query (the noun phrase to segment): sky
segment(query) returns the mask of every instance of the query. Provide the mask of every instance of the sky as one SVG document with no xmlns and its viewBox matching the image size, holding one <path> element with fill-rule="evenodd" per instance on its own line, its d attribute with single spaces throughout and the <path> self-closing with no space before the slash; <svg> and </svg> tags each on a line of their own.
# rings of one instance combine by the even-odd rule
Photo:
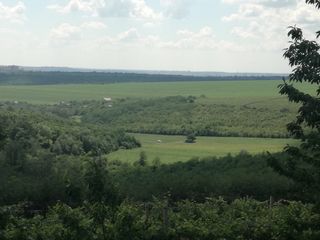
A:
<svg viewBox="0 0 320 240">
<path fill-rule="evenodd" d="M 290 71 L 286 60 L 282 57 L 283 49 L 288 46 L 287 27 L 295 25 L 303 28 L 306 37 L 314 39 L 320 23 L 320 11 L 309 5 L 305 4 L 305 0 L 40 0 L 0 0 L 0 65 L 47 66 L 58 66 L 107 69 L 166 70 L 201 71 L 252 72 L 279 73 L 285 73 Z"/>
</svg>

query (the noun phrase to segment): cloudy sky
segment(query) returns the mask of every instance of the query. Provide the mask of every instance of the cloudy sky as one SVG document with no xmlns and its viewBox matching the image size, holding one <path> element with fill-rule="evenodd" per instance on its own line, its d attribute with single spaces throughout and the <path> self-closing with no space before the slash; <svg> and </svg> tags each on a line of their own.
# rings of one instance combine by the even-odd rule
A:
<svg viewBox="0 0 320 240">
<path fill-rule="evenodd" d="M 306 5 L 304 0 L 40 0 L 0 0 L 0 65 L 16 64 L 30 66 L 61 66 L 95 68 L 122 69 L 175 70 L 248 72 L 289 72 L 287 62 L 282 57 L 283 49 L 289 44 L 286 36 L 287 26 L 295 24 L 304 28 L 307 37 L 313 37 L 315 31 L 319 29 L 320 13 L 311 6 Z"/>
</svg>

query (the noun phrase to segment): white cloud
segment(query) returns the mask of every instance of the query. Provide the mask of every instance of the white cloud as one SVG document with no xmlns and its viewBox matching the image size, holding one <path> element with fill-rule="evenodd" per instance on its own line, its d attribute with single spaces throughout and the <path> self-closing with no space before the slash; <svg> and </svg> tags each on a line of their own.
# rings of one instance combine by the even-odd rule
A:
<svg viewBox="0 0 320 240">
<path fill-rule="evenodd" d="M 159 13 L 146 4 L 145 0 L 69 0 L 68 4 L 62 5 L 50 5 L 47 7 L 61 13 L 82 12 L 96 16 L 105 17 L 128 17 L 150 21 L 154 21 L 158 20 L 162 18 L 162 13 Z"/>
<path fill-rule="evenodd" d="M 133 2 L 133 7 L 130 13 L 131 16 L 137 18 L 145 19 L 150 21 L 151 20 L 160 20 L 162 17 L 162 13 L 157 13 L 150 7 L 146 4 L 144 0 L 131 0 L 132 4 Z"/>
<path fill-rule="evenodd" d="M 241 38 L 248 39 L 255 39 L 255 44 L 249 48 L 252 49 L 257 49 L 270 51 L 271 50 L 275 50 L 280 51 L 285 47 L 288 40 L 286 34 L 287 27 L 294 25 L 301 26 L 308 33 L 316 30 L 314 22 L 315 23 L 320 21 L 320 16 L 318 11 L 303 1 L 290 0 L 286 1 L 268 0 L 223 0 L 223 2 L 231 4 L 238 4 L 238 11 L 227 16 L 224 16 L 222 20 L 233 23 L 234 27 L 231 31 L 232 34 Z M 287 6 L 284 8 L 281 6 Z"/>
<path fill-rule="evenodd" d="M 241 51 L 241 48 L 236 44 L 231 42 L 220 40 L 214 35 L 213 30 L 211 27 L 206 26 L 197 31 L 181 30 L 177 32 L 177 35 L 181 37 L 176 41 L 166 44 L 170 47 L 190 49 L 205 49 L 226 50 Z"/>
<path fill-rule="evenodd" d="M 98 29 L 103 29 L 107 28 L 107 25 L 102 22 L 98 21 L 89 21 L 91 22 L 86 22 L 81 25 L 82 28 L 91 29 L 95 29 L 100 30 Z"/>
<path fill-rule="evenodd" d="M 250 4 L 241 4 L 237 12 L 232 14 L 228 16 L 223 17 L 223 21 L 232 21 L 239 20 L 252 19 L 262 17 L 262 13 L 263 15 L 265 13 L 265 9 L 262 5 L 256 4 L 252 4 L 248 3 Z"/>
<path fill-rule="evenodd" d="M 70 0 L 67 4 L 63 6 L 59 5 L 49 5 L 48 8 L 54 10 L 61 13 L 80 12 L 92 12 L 93 10 L 92 6 L 93 2 L 94 1 L 82 0 Z"/>
<path fill-rule="evenodd" d="M 101 17 L 129 17 L 131 12 L 134 7 L 133 1 L 129 0 L 102 0 L 98 1 L 92 0 L 93 9 L 92 13 Z"/>
<path fill-rule="evenodd" d="M 205 26 L 197 31 L 181 30 L 177 31 L 175 40 L 165 40 L 158 36 L 152 35 L 141 35 L 137 29 L 132 28 L 126 31 L 120 33 L 114 37 L 110 36 L 105 37 L 99 40 L 97 44 L 99 46 L 115 46 L 119 47 L 128 46 L 139 48 L 140 47 L 150 47 L 156 49 L 182 49 L 207 50 L 205 49 L 225 50 L 242 51 L 243 49 L 241 47 L 234 43 L 226 41 L 222 41 L 216 38 L 211 27 Z"/>
<path fill-rule="evenodd" d="M 179 37 L 176 41 L 172 41 L 161 43 L 161 46 L 165 47 L 180 48 L 194 48 L 198 49 L 205 48 L 213 48 L 217 47 L 217 41 L 214 36 L 213 31 L 211 27 L 206 26 L 206 27 L 201 28 L 200 30 L 196 32 L 188 30 L 179 30 L 177 33 L 178 37 Z"/>
<path fill-rule="evenodd" d="M 118 34 L 115 36 L 107 36 L 103 38 L 98 40 L 97 43 L 100 46 L 108 45 L 106 46 L 115 45 L 119 45 L 124 44 L 129 45 L 138 44 L 136 43 L 140 40 L 141 36 L 137 29 L 135 28 L 131 28 L 127 30 Z"/>
<path fill-rule="evenodd" d="M 4 5 L 1 1 L 0 3 L 0 19 L 5 19 L 14 22 L 23 22 L 26 18 L 25 14 L 26 8 L 25 4 L 23 2 L 19 2 L 15 5 L 11 7 L 9 6 Z"/>
<path fill-rule="evenodd" d="M 76 41 L 77 40 L 81 40 L 83 37 L 85 31 L 91 29 L 95 30 L 99 30 L 106 29 L 107 26 L 102 22 L 96 21 L 88 21 L 90 22 L 85 22 L 77 26 L 78 25 L 74 25 L 67 23 L 63 23 L 51 29 L 50 35 L 50 39 L 55 43 L 62 43 L 64 44 Z"/>
<path fill-rule="evenodd" d="M 297 0 L 222 0 L 222 2 L 229 4 L 239 4 L 248 3 L 259 4 L 265 6 L 277 8 L 281 7 L 285 7 L 296 4 Z"/>
<path fill-rule="evenodd" d="M 56 27 L 51 30 L 51 32 L 50 36 L 52 40 L 57 41 L 63 41 L 63 42 L 72 40 L 76 40 L 81 38 L 81 28 L 77 26 L 72 25 L 67 23 L 63 23 Z"/>
<path fill-rule="evenodd" d="M 282 8 L 274 9 L 272 6 L 276 5 L 279 1 L 273 0 L 275 1 L 268 0 L 264 1 L 244 0 L 224 0 L 224 2 L 232 2 L 242 3 L 239 6 L 238 11 L 228 16 L 223 17 L 223 21 L 244 21 L 253 20 L 265 23 L 273 24 L 278 25 L 284 25 L 304 24 L 319 21 L 320 19 L 319 11 L 308 5 L 303 1 L 290 1 L 291 7 Z"/>
<path fill-rule="evenodd" d="M 161 5 L 165 8 L 164 13 L 166 17 L 180 19 L 186 17 L 189 13 L 189 7 L 191 3 L 189 0 L 160 0 Z"/>
<path fill-rule="evenodd" d="M 137 29 L 135 28 L 130 28 L 130 29 L 126 31 L 121 33 L 116 37 L 116 41 L 119 42 L 127 42 L 134 41 L 138 39 L 139 39 L 140 35 Z"/>
</svg>

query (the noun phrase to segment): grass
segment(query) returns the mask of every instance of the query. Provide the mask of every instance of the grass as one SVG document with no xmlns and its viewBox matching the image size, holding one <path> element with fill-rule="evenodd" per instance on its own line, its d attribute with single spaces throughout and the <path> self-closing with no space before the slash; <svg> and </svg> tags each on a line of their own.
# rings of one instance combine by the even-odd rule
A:
<svg viewBox="0 0 320 240">
<path fill-rule="evenodd" d="M 142 144 L 142 148 L 130 150 L 120 150 L 107 156 L 109 160 L 118 160 L 131 163 L 139 159 L 140 152 L 145 151 L 150 162 L 157 157 L 159 157 L 162 163 L 170 163 L 189 160 L 193 157 L 222 156 L 226 155 L 229 153 L 233 155 L 237 154 L 241 151 L 244 150 L 252 154 L 260 153 L 265 151 L 274 152 L 281 151 L 286 144 L 295 142 L 293 140 L 287 139 L 277 139 L 255 138 L 236 138 L 230 137 L 226 138 L 222 137 L 198 137 L 196 143 L 192 144 L 188 144 L 184 142 L 185 138 L 184 136 L 168 136 L 160 135 L 138 134 L 133 134 Z M 158 139 L 163 142 L 158 143 Z"/>
<path fill-rule="evenodd" d="M 80 100 L 102 100 L 102 98 L 108 96 L 114 98 L 124 98 L 128 97 L 139 98 L 145 98 L 171 96 L 181 95 L 186 96 L 192 95 L 198 97 L 202 96 L 202 101 L 206 101 L 229 104 L 241 103 L 246 104 L 272 101 L 276 103 L 279 99 L 283 101 L 283 97 L 279 96 L 277 87 L 282 81 L 268 80 L 258 80 L 256 81 L 225 81 L 203 82 L 180 82 L 144 83 L 131 83 L 109 84 L 97 84 L 43 85 L 13 86 L 15 85 L 0 86 L 0 101 L 23 101 L 36 104 L 50 104 L 57 103 L 61 101 Z"/>
</svg>

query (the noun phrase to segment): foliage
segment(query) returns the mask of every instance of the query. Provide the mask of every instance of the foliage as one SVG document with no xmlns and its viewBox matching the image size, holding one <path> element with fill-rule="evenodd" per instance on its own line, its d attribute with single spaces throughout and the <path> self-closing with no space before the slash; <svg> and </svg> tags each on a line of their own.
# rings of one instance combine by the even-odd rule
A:
<svg viewBox="0 0 320 240">
<path fill-rule="evenodd" d="M 320 233 L 317 223 L 319 222 L 320 216 L 312 211 L 312 205 L 307 205 L 297 202 L 291 202 L 270 204 L 269 202 L 260 202 L 250 199 L 246 200 L 241 199 L 228 203 L 221 199 L 209 199 L 202 203 L 197 203 L 190 201 L 179 202 L 169 206 L 167 201 L 155 200 L 147 204 L 124 202 L 118 208 L 113 210 L 113 214 L 107 218 L 103 225 L 97 225 L 93 220 L 90 205 L 86 204 L 77 208 L 72 208 L 64 204 L 58 204 L 50 209 L 48 213 L 44 216 L 36 214 L 27 218 L 24 213 L 20 211 L 15 212 L 11 210 L 11 217 L 0 225 L 0 237 L 4 240 L 47 239 L 76 240 L 93 239 L 114 240 L 137 239 L 141 240 L 162 239 L 197 239 L 201 240 L 224 239 L 255 239 L 266 240 L 272 239 L 276 240 L 289 239 L 297 240 L 312 239 L 319 239 Z M 0 207 L 1 215 L 5 215 L 10 211 L 8 207 Z"/>
<path fill-rule="evenodd" d="M 117 162 L 109 162 L 110 173 L 119 190 L 121 195 L 137 201 L 147 201 L 151 200 L 153 196 L 160 197 L 165 196 L 169 191 L 171 200 L 178 201 L 176 200 L 192 199 L 198 201 L 203 201 L 207 196 L 217 197 L 222 196 L 229 201 L 234 199 L 248 196 L 260 200 L 265 200 L 272 196 L 276 199 L 289 199 L 310 200 L 301 198 L 300 193 L 304 191 L 285 177 L 280 176 L 267 166 L 267 155 L 257 155 L 253 156 L 244 152 L 236 156 L 226 156 L 221 158 L 209 157 L 201 159 L 195 158 L 189 161 L 173 163 L 168 165 L 162 164 L 156 166 L 150 165 L 143 168 L 126 164 Z M 277 157 L 286 158 L 280 155 Z"/>
<path fill-rule="evenodd" d="M 303 35 L 302 29 L 295 27 L 291 27 L 288 36 L 292 39 L 291 44 L 284 53 L 284 57 L 288 59 L 290 66 L 295 68 L 289 77 L 289 83 L 305 82 L 311 84 L 315 91 L 312 95 L 301 91 L 291 84 L 285 82 L 280 87 L 280 93 L 287 96 L 290 101 L 299 104 L 300 106 L 296 120 L 290 123 L 287 127 L 289 132 L 296 138 L 301 140 L 300 147 L 292 146 L 285 147 L 285 152 L 291 157 L 286 161 L 278 161 L 274 157 L 270 161 L 271 166 L 280 173 L 298 182 L 304 184 L 306 193 L 314 196 L 315 200 L 320 203 L 319 195 L 320 193 L 320 107 L 320 100 L 319 96 L 320 92 L 320 46 L 318 42 L 305 39 Z M 306 3 L 315 4 L 318 9 L 320 6 L 319 1 L 312 1 L 310 0 Z M 316 36 L 319 38 L 319 31 Z"/>
<path fill-rule="evenodd" d="M 205 81 L 232 80 L 255 80 L 259 79 L 261 80 L 280 79 L 280 76 L 193 76 L 191 75 L 187 76 L 183 75 L 157 74 L 131 73 L 127 72 L 60 72 L 51 71 L 53 72 L 37 71 L 15 71 L 11 72 L 0 72 L 0 84 L 13 84 L 17 85 L 22 84 L 26 85 L 28 84 L 32 85 L 59 84 L 63 84 L 104 83 L 148 82 L 168 82 Z"/>
<path fill-rule="evenodd" d="M 269 137 L 275 138 L 284 137 L 288 137 L 285 126 L 287 122 L 295 118 L 293 109 L 270 106 L 255 107 L 248 104 L 243 105 L 223 104 L 219 104 L 207 102 L 201 102 L 199 98 L 190 102 L 190 97 L 176 96 L 172 97 L 145 99 L 123 99 L 114 101 L 112 107 L 108 107 L 106 103 L 99 101 L 72 102 L 67 104 L 61 104 L 45 106 L 41 106 L 21 105 L 26 108 L 31 108 L 35 111 L 41 110 L 46 112 L 50 112 L 61 117 L 71 119 L 75 117 L 84 123 L 99 124 L 113 128 L 119 128 L 128 132 L 154 134 L 173 135 L 186 135 L 192 132 L 199 136 Z"/>
<path fill-rule="evenodd" d="M 89 161 L 88 160 L 86 170 L 84 176 L 85 182 L 87 186 L 87 199 L 91 202 L 95 202 L 102 203 L 109 206 L 115 206 L 119 200 L 114 186 L 110 178 L 106 165 L 106 161 L 100 157 L 97 158 Z"/>
<path fill-rule="evenodd" d="M 42 114 L 42 115 L 22 110 L 16 111 L 17 110 L 8 111 L 0 110 L 1 134 L 0 161 L 0 204 L 6 204 L 15 203 L 23 200 L 30 201 L 44 208 L 49 204 L 56 202 L 58 200 L 63 200 L 70 203 L 78 202 L 83 199 L 83 182 L 78 180 L 81 179 L 85 159 L 112 152 L 120 148 L 126 148 L 139 147 L 140 143 L 137 140 L 121 131 L 107 131 L 102 128 L 81 124 L 74 123 L 71 121 L 63 120 L 53 116 Z"/>
<path fill-rule="evenodd" d="M 139 159 L 137 163 L 138 165 L 143 167 L 146 166 L 147 162 L 146 163 L 147 159 L 147 156 L 145 152 L 143 151 L 141 151 L 140 154 Z"/>
<path fill-rule="evenodd" d="M 189 133 L 186 137 L 186 138 L 185 142 L 188 143 L 195 143 L 196 141 L 196 135 L 193 133 Z"/>
</svg>

